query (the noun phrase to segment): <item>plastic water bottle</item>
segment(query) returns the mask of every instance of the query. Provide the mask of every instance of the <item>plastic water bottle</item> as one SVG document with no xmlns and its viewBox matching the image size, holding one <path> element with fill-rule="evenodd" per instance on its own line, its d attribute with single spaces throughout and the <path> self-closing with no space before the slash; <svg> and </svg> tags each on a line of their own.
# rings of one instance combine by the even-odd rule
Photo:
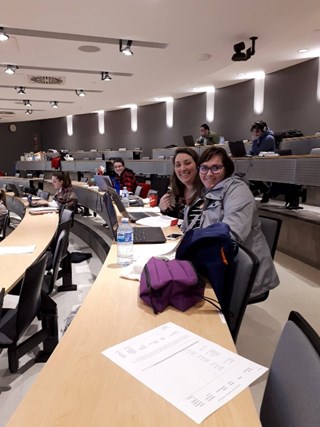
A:
<svg viewBox="0 0 320 427">
<path fill-rule="evenodd" d="M 125 208 L 129 208 L 130 204 L 129 203 L 129 193 L 127 189 L 127 187 L 123 187 L 122 194 L 122 198 L 123 206 L 124 204 Z"/>
<path fill-rule="evenodd" d="M 117 263 L 122 266 L 127 266 L 133 262 L 133 231 L 128 219 L 129 218 L 122 218 L 121 224 L 118 229 L 117 234 Z"/>
</svg>

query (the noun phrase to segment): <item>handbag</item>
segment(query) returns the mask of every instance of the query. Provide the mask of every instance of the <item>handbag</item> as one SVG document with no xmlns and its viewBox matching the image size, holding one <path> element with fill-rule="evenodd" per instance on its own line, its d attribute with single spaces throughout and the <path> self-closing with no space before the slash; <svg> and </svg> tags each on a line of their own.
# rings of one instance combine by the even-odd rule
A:
<svg viewBox="0 0 320 427">
<path fill-rule="evenodd" d="M 170 305 L 181 311 L 185 311 L 203 299 L 205 286 L 205 281 L 199 277 L 191 262 L 183 260 L 169 260 L 153 257 L 145 264 L 142 272 L 140 282 L 140 298 L 148 305 L 152 307 L 155 314 L 161 312 Z"/>
</svg>

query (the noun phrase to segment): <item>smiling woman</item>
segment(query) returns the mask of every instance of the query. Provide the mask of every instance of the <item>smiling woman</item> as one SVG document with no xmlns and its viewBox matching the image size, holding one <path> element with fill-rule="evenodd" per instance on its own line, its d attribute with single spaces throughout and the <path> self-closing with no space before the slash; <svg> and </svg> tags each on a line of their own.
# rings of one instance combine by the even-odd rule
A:
<svg viewBox="0 0 320 427">
<path fill-rule="evenodd" d="M 199 227 L 204 228 L 218 222 L 223 222 L 229 225 L 231 237 L 236 241 L 241 243 L 249 249 L 258 257 L 260 264 L 256 279 L 253 286 L 251 296 L 257 296 L 273 288 L 279 284 L 279 280 L 275 269 L 267 243 L 261 229 L 261 225 L 256 210 L 256 204 L 252 194 L 247 184 L 238 177 L 233 175 L 234 170 L 234 166 L 233 162 L 224 149 L 220 147 L 213 146 L 204 151 L 199 159 L 199 174 L 206 191 L 202 202 L 203 204 L 198 221 L 195 225 L 195 220 L 190 220 L 188 207 L 185 212 L 183 229 Z"/>
<path fill-rule="evenodd" d="M 203 186 L 200 180 L 197 169 L 197 164 L 199 157 L 195 150 L 188 148 L 180 148 L 176 150 L 173 160 L 174 171 L 171 180 L 172 195 L 170 191 L 161 198 L 159 205 L 161 211 L 167 215 L 182 219 L 183 217 L 184 209 L 186 205 L 190 207 L 201 192 Z"/>
</svg>

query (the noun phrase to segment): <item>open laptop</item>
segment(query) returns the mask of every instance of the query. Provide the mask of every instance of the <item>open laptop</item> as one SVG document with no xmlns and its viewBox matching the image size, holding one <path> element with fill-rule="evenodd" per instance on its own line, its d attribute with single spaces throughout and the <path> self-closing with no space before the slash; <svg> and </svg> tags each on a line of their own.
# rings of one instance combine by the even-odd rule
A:
<svg viewBox="0 0 320 427">
<path fill-rule="evenodd" d="M 108 190 L 106 189 L 109 187 L 113 187 L 112 181 L 111 180 L 109 176 L 105 175 L 94 175 L 94 180 L 95 184 L 99 187 L 99 190 L 104 192 Z"/>
<path fill-rule="evenodd" d="M 238 140 L 240 141 L 228 142 L 229 147 L 232 157 L 246 157 L 247 155 L 246 151 L 245 146 L 242 140 Z"/>
<path fill-rule="evenodd" d="M 128 218 L 131 222 L 135 222 L 140 219 L 146 218 L 152 216 L 157 216 L 158 214 L 154 212 L 128 212 L 125 207 L 121 199 L 118 194 L 113 188 L 109 187 L 108 186 L 106 190 L 105 191 L 109 194 L 116 205 L 119 211 L 123 217 Z"/>
<path fill-rule="evenodd" d="M 183 136 L 183 140 L 185 145 L 188 146 L 194 146 L 195 144 L 195 143 L 194 139 L 192 135 L 186 135 L 188 136 Z"/>
<path fill-rule="evenodd" d="M 149 244 L 164 243 L 166 242 L 166 238 L 161 228 L 162 227 L 142 227 L 133 227 L 133 238 L 134 244 Z M 117 235 L 118 225 L 118 221 L 115 209 L 113 205 L 112 195 L 105 193 L 103 197 L 110 223 L 110 227 L 112 228 L 113 236 L 116 241 Z"/>
<path fill-rule="evenodd" d="M 8 183 L 7 186 L 7 190 L 5 191 L 11 192 L 9 191 L 13 192 L 15 197 L 22 197 L 23 195 L 23 189 L 20 190 L 16 185 L 12 183 Z"/>
</svg>

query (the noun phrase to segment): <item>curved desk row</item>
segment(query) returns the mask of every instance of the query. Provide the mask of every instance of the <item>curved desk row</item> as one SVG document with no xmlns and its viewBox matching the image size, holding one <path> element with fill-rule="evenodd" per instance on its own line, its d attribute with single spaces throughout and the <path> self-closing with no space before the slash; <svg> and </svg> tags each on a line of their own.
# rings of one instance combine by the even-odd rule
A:
<svg viewBox="0 0 320 427">
<path fill-rule="evenodd" d="M 37 260 L 48 247 L 53 238 L 57 228 L 59 220 L 58 214 L 50 214 L 33 216 L 26 210 L 23 201 L 13 196 L 7 195 L 8 204 L 8 208 L 16 213 L 23 218 L 21 222 L 15 230 L 11 233 L 0 243 L 0 247 L 13 246 L 23 246 L 36 244 L 34 252 L 28 254 L 12 255 L 0 255 L 1 281 L 1 287 L 5 288 L 6 293 L 10 291 L 22 278 L 27 268 Z"/>
<path fill-rule="evenodd" d="M 121 268 L 116 264 L 116 245 L 113 244 L 98 276 L 92 288 L 71 325 L 9 422 L 8 426 L 86 426 L 158 426 L 171 425 L 188 427 L 196 425 L 193 421 L 155 393 L 100 354 L 104 349 L 170 321 L 234 351 L 236 351 L 227 326 L 221 320 L 219 313 L 208 303 L 201 303 L 184 313 L 171 308 L 158 315 L 154 315 L 151 308 L 144 305 L 138 297 L 139 282 L 124 279 L 120 277 Z M 204 421 L 203 426 L 219 426 L 238 427 L 259 426 L 260 424 L 249 390 L 247 389 Z M 145 251 L 154 254 L 160 245 L 143 245 Z M 171 233 L 172 228 L 164 229 L 166 235 Z M 209 295 L 212 296 L 212 290 L 208 288 Z"/>
</svg>

